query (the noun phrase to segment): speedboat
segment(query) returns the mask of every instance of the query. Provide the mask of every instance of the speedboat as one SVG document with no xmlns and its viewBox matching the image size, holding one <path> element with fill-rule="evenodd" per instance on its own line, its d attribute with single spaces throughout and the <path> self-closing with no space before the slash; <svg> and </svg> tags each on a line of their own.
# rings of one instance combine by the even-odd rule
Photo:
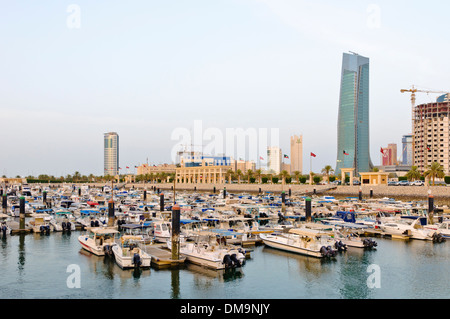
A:
<svg viewBox="0 0 450 319">
<path fill-rule="evenodd" d="M 81 244 L 82 248 L 98 256 L 112 255 L 112 247 L 118 244 L 115 241 L 115 237 L 118 231 L 115 227 L 89 227 L 87 229 L 88 233 L 80 236 L 78 238 L 79 243 Z"/>
<path fill-rule="evenodd" d="M 144 251 L 140 246 L 141 239 L 139 236 L 127 235 L 123 235 L 120 240 L 120 244 L 117 244 L 112 247 L 112 251 L 114 255 L 116 263 L 123 269 L 138 268 L 146 268 L 150 267 L 151 263 L 151 256 Z"/>
<path fill-rule="evenodd" d="M 36 212 L 38 213 L 32 213 L 31 215 L 31 219 L 29 222 L 30 227 L 31 226 L 32 230 L 34 233 L 49 234 L 54 228 L 51 223 L 53 218 L 52 217 L 52 216 L 46 213 L 40 212 Z"/>
<path fill-rule="evenodd" d="M 442 236 L 438 230 L 428 228 L 424 227 L 427 223 L 427 217 L 417 217 L 411 216 L 411 218 L 400 218 L 394 221 L 387 222 L 378 226 L 387 234 L 393 235 L 397 235 L 408 236 L 413 239 L 437 241 L 442 241 Z"/>
<path fill-rule="evenodd" d="M 191 263 L 218 270 L 223 269 L 240 268 L 245 262 L 245 252 L 241 247 L 233 245 L 225 245 L 218 232 L 200 231 L 194 241 L 184 241 L 180 242 L 179 254 L 186 257 L 186 261 Z M 172 243 L 169 239 L 167 242 L 167 246 L 171 251 L 172 247 Z M 221 233 L 223 235 L 227 235 L 222 233 Z"/>
<path fill-rule="evenodd" d="M 56 211 L 54 215 L 55 217 L 52 219 L 50 223 L 52 224 L 54 231 L 72 231 L 76 230 L 76 222 L 72 212 L 66 211 Z"/>
<path fill-rule="evenodd" d="M 335 243 L 329 232 L 326 232 L 319 229 L 297 228 L 292 228 L 286 233 L 279 233 L 275 232 L 268 234 L 260 234 L 261 239 L 263 240 L 264 244 L 270 247 L 295 253 L 319 258 L 328 257 L 335 257 L 337 253 L 337 250 L 333 248 Z"/>
</svg>

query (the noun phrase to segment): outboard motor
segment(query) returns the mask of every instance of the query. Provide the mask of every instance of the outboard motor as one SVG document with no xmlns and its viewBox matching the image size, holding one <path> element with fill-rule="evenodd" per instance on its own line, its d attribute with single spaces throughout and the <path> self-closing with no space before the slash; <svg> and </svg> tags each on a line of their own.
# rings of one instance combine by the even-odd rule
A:
<svg viewBox="0 0 450 319">
<path fill-rule="evenodd" d="M 234 267 L 241 267 L 241 263 L 240 262 L 237 258 L 236 254 L 232 254 L 230 258 L 233 263 Z"/>
<path fill-rule="evenodd" d="M 341 242 L 343 241 L 336 241 L 335 243 L 335 247 L 339 252 L 346 251 L 347 249 L 347 245 L 343 243 Z"/>
<path fill-rule="evenodd" d="M 226 254 L 223 259 L 223 264 L 225 264 L 225 268 L 228 269 L 233 267 L 233 260 L 232 262 L 231 258 L 229 254 Z"/>
<path fill-rule="evenodd" d="M 111 256 L 113 254 L 112 250 L 112 246 L 110 245 L 105 245 L 104 247 L 104 251 L 106 255 Z"/>
<path fill-rule="evenodd" d="M 2 233 L 3 237 L 6 237 L 7 231 L 7 227 L 4 223 L 1 228 Z"/>
<path fill-rule="evenodd" d="M 96 219 L 94 223 L 95 227 L 99 227 L 99 221 L 97 220 Z"/>
<path fill-rule="evenodd" d="M 72 223 L 68 222 L 66 224 L 67 231 L 70 232 L 72 229 L 71 230 L 72 226 L 71 228 L 71 224 Z"/>
<path fill-rule="evenodd" d="M 62 230 L 65 231 L 66 229 L 66 223 L 64 222 L 62 222 L 61 227 L 62 225 Z"/>
<path fill-rule="evenodd" d="M 437 243 L 441 243 L 445 241 L 446 241 L 445 237 L 443 237 L 441 233 L 435 232 L 432 237 L 433 241 L 433 242 Z"/>
<path fill-rule="evenodd" d="M 278 221 L 281 222 L 279 221 L 284 221 L 285 219 L 286 218 L 282 215 L 283 214 L 279 212 L 278 215 L 278 219 L 279 217 Z"/>
<path fill-rule="evenodd" d="M 95 221 L 93 220 L 91 220 L 91 224 L 90 222 L 91 227 L 95 227 Z"/>
<path fill-rule="evenodd" d="M 377 246 L 377 243 L 371 239 L 364 239 L 363 242 L 364 247 L 367 248 L 372 248 Z"/>
<path fill-rule="evenodd" d="M 139 254 L 137 253 L 136 252 L 133 256 L 132 262 L 136 268 L 139 268 L 141 266 L 142 262 Z"/>
<path fill-rule="evenodd" d="M 322 246 L 320 250 L 322 256 L 327 257 L 335 257 L 337 252 L 337 251 L 332 249 L 331 246 L 326 246 L 328 247 Z"/>
</svg>

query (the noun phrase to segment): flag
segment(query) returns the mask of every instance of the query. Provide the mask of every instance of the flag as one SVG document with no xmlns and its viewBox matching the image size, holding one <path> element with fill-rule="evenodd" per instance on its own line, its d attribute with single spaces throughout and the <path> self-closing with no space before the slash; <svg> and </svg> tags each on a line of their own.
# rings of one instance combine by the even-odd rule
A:
<svg viewBox="0 0 450 319">
<path fill-rule="evenodd" d="M 427 150 L 430 151 L 432 150 L 430 148 L 427 144 Z"/>
<path fill-rule="evenodd" d="M 128 168 L 130 167 L 126 166 L 127 169 L 130 169 Z"/>
<path fill-rule="evenodd" d="M 118 170 L 119 168 L 119 170 L 123 168 L 119 167 Z"/>
<path fill-rule="evenodd" d="M 315 157 L 317 156 L 315 154 L 311 152 L 310 155 L 310 156 Z"/>
<path fill-rule="evenodd" d="M 383 149 L 381 146 L 380 151 L 381 152 L 383 157 L 386 157 L 388 155 L 386 154 L 385 154 Z"/>
<path fill-rule="evenodd" d="M 138 168 L 138 166 L 135 166 L 135 168 Z"/>
<path fill-rule="evenodd" d="M 289 156 L 285 154 L 284 153 L 284 158 L 289 158 Z"/>
<path fill-rule="evenodd" d="M 349 155 L 344 149 L 343 152 L 344 155 Z"/>
<path fill-rule="evenodd" d="M 264 160 L 264 158 L 260 156 L 260 160 Z"/>
</svg>

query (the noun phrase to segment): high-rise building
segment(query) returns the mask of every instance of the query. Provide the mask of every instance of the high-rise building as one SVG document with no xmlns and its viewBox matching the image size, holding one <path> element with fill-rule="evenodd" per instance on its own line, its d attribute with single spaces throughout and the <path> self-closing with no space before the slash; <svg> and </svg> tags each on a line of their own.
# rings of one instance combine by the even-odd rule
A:
<svg viewBox="0 0 450 319">
<path fill-rule="evenodd" d="M 110 175 L 114 176 L 119 174 L 119 137 L 117 133 L 114 132 L 104 133 L 104 175 Z"/>
<path fill-rule="evenodd" d="M 391 143 L 393 144 L 388 144 L 388 147 L 384 148 L 382 148 L 383 152 L 381 156 L 382 156 L 382 161 L 381 159 L 382 166 L 391 166 L 398 165 L 397 154 L 397 144 Z"/>
<path fill-rule="evenodd" d="M 437 102 L 418 105 L 414 108 L 413 121 L 414 126 L 413 165 L 418 167 L 419 172 L 425 172 L 432 163 L 436 162 L 440 164 L 446 174 L 450 173 L 450 142 L 449 138 L 450 130 L 450 101 L 438 102 L 443 100 L 439 98 Z"/>
<path fill-rule="evenodd" d="M 303 146 L 302 135 L 299 136 L 295 135 L 290 137 L 290 173 L 293 173 L 298 170 L 301 174 L 303 170 L 303 159 L 302 154 Z"/>
<path fill-rule="evenodd" d="M 267 150 L 268 163 L 267 164 L 267 170 L 271 173 L 275 174 L 279 174 L 281 172 L 282 160 L 282 153 L 280 148 L 278 147 L 268 147 Z"/>
<path fill-rule="evenodd" d="M 412 135 L 404 135 L 402 138 L 402 164 L 405 165 L 412 166 L 413 156 L 413 151 L 412 147 L 413 137 Z"/>
<path fill-rule="evenodd" d="M 337 163 L 335 173 L 340 174 L 341 168 L 354 168 L 356 173 L 370 171 L 373 167 L 370 157 L 369 146 L 369 58 L 353 53 L 351 54 L 343 53 L 338 119 Z"/>
</svg>

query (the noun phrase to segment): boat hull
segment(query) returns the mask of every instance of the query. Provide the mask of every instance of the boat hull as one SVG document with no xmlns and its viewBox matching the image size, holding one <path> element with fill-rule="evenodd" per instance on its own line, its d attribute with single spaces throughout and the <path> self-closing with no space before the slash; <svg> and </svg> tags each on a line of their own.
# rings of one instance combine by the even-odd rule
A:
<svg viewBox="0 0 450 319">
<path fill-rule="evenodd" d="M 323 256 L 320 250 L 314 250 L 301 247 L 293 245 L 291 245 L 276 238 L 271 238 L 268 236 L 261 235 L 262 240 L 264 244 L 272 248 L 273 248 L 290 252 L 303 255 L 319 258 L 322 258 Z"/>
<path fill-rule="evenodd" d="M 116 245 L 114 246 L 113 246 L 112 250 L 114 254 L 115 260 L 118 266 L 123 269 L 129 269 L 136 268 L 134 263 L 133 262 L 133 255 L 135 254 L 129 254 L 131 255 L 124 256 L 122 252 L 122 248 L 117 245 Z M 141 263 L 140 268 L 149 268 L 151 265 L 151 256 L 150 256 L 142 252 L 139 254 Z"/>
</svg>

